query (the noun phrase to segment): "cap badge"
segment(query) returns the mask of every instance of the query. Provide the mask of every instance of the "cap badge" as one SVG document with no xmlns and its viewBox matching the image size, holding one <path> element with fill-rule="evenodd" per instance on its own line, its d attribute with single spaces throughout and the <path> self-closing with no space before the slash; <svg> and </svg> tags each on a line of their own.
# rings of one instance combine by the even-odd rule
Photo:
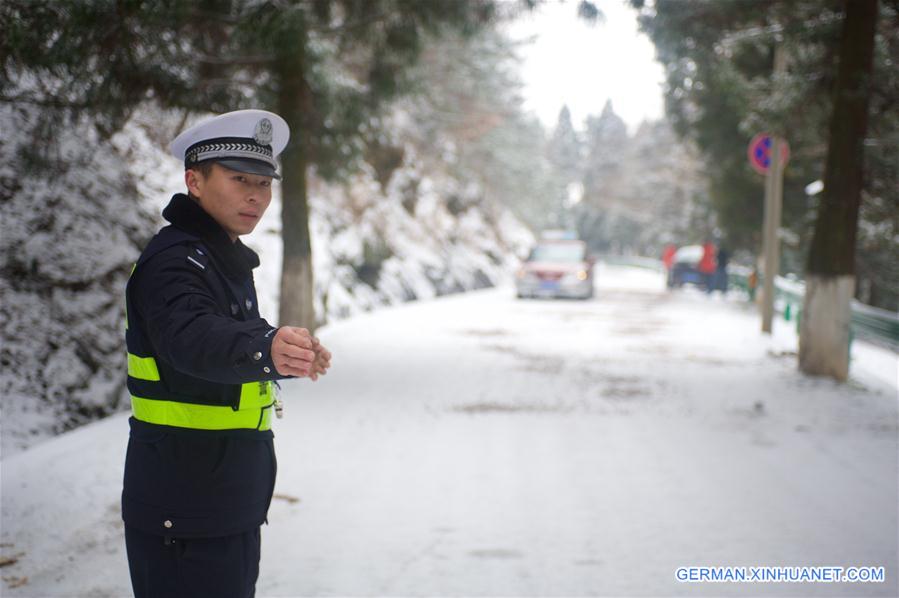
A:
<svg viewBox="0 0 899 598">
<path fill-rule="evenodd" d="M 262 145 L 271 145 L 273 129 L 271 121 L 267 118 L 262 118 L 256 124 L 253 138 L 256 143 Z"/>
</svg>

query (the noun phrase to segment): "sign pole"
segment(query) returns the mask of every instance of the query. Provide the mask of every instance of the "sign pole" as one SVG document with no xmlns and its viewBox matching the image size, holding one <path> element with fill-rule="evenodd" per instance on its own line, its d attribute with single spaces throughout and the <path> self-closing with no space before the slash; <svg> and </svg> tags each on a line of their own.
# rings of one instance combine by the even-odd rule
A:
<svg viewBox="0 0 899 598">
<path fill-rule="evenodd" d="M 765 185 L 765 201 L 763 239 L 764 262 L 762 320 L 762 332 L 771 334 L 774 310 L 775 278 L 778 274 L 779 266 L 779 244 L 778 231 L 781 224 L 783 172 L 781 145 L 783 141 L 780 137 L 772 135 L 769 166 L 767 170 Z M 774 84 L 786 72 L 785 51 L 780 43 L 775 47 L 774 64 Z"/>
<path fill-rule="evenodd" d="M 780 157 L 779 138 L 772 136 L 771 160 L 765 182 L 765 212 L 764 235 L 762 327 L 762 331 L 769 334 L 772 332 L 775 287 L 774 278 L 778 275 L 779 247 L 778 231 L 780 220 L 780 198 L 782 187 L 782 170 L 779 166 Z"/>
</svg>

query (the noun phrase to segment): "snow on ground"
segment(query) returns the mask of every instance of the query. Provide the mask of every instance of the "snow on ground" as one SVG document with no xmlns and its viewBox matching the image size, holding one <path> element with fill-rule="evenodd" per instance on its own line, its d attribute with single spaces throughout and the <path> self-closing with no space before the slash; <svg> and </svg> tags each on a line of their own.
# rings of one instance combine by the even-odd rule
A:
<svg viewBox="0 0 899 598">
<path fill-rule="evenodd" d="M 264 534 L 259 596 L 585 596 L 897 596 L 897 355 L 855 343 L 852 381 L 843 385 L 797 373 L 793 327 L 778 320 L 773 339 L 761 336 L 759 317 L 748 305 L 693 291 L 666 293 L 660 275 L 645 270 L 605 266 L 598 273 L 598 296 L 592 301 L 520 301 L 508 286 L 392 307 L 329 324 L 319 334 L 334 353 L 333 370 L 321 381 L 287 383 L 285 418 L 275 423 L 280 477 Z M 2 461 L 2 552 L 19 560 L 3 570 L 3 596 L 111 596 L 130 595 L 118 505 L 127 423 L 124 416 L 116 416 L 53 439 Z M 680 584 L 674 570 L 681 565 L 794 565 L 885 566 L 885 584 Z"/>
</svg>

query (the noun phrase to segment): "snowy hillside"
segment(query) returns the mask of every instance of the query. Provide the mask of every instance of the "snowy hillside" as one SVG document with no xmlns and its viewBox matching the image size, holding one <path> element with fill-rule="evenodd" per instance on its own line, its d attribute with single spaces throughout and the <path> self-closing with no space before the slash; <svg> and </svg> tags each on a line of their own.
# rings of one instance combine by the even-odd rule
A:
<svg viewBox="0 0 899 598">
<path fill-rule="evenodd" d="M 163 223 L 160 214 L 172 194 L 183 189 L 183 167 L 162 149 L 184 124 L 175 116 L 148 108 L 137 113 L 123 130 L 105 141 L 85 127 L 71 126 L 57 132 L 62 153 L 39 158 L 54 161 L 55 177 L 39 174 L 30 160 L 38 159 L 27 140 L 36 133 L 37 113 L 33 108 L 0 106 L 0 128 L 23 133 L 11 143 L 3 143 L 0 168 L 0 250 L 0 325 L 3 374 L 0 378 L 3 456 L 9 455 L 50 436 L 126 407 L 123 291 L 131 265 L 144 244 Z M 384 189 L 369 166 L 345 185 L 327 184 L 311 175 L 310 204 L 317 314 L 323 323 L 396 303 L 495 285 L 510 275 L 517 253 L 522 253 L 533 235 L 508 212 L 491 206 L 476 187 L 453 178 L 431 159 L 425 167 L 421 149 L 406 143 L 403 158 Z M 244 241 L 261 254 L 262 266 L 255 271 L 262 315 L 276 324 L 281 260 L 280 205 L 277 195 L 258 228 Z M 403 144 L 401 132 L 394 141 Z"/>
<path fill-rule="evenodd" d="M 135 199 L 134 177 L 117 144 L 103 141 L 89 128 L 76 123 L 52 132 L 56 145 L 53 150 L 29 146 L 29 138 L 51 133 L 39 131 L 36 108 L 1 104 L 0 109 L 0 130 L 19 134 L 7 137 L 0 146 L 0 357 L 0 405 L 2 409 L 2 452 L 4 456 L 36 440 L 106 415 L 120 404 L 125 358 L 122 338 L 124 326 L 122 292 L 130 267 L 153 232 L 154 219 Z M 52 174 L 37 169 L 46 166 Z"/>
</svg>

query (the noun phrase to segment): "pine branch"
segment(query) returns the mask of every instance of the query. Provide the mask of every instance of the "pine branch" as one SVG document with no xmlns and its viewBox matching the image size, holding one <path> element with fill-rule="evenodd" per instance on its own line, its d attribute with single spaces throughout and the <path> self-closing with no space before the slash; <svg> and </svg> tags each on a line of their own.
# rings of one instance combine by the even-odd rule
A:
<svg viewBox="0 0 899 598">
<path fill-rule="evenodd" d="M 265 54 L 264 55 L 248 56 L 239 56 L 221 57 L 209 55 L 199 55 L 195 56 L 196 61 L 201 64 L 210 65 L 242 66 L 253 66 L 271 64 L 276 60 L 276 55 Z"/>
<path fill-rule="evenodd" d="M 317 34 L 326 35 L 333 35 L 353 31 L 360 28 L 364 29 L 378 23 L 386 22 L 390 18 L 396 16 L 394 12 L 386 12 L 369 18 L 353 21 L 341 23 L 337 25 L 326 27 L 311 27 L 309 31 Z"/>
<path fill-rule="evenodd" d="M 27 104 L 46 107 L 62 109 L 86 109 L 94 107 L 96 105 L 83 102 L 72 102 L 53 97 L 49 98 L 41 98 L 25 96 L 14 96 L 0 95 L 0 102 L 14 104 Z"/>
</svg>

